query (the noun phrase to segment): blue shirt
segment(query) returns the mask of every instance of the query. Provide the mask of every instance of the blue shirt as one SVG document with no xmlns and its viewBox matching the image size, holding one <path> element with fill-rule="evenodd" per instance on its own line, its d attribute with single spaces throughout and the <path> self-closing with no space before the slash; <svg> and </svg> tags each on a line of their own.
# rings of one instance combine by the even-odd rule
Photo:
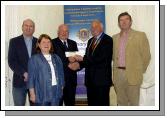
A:
<svg viewBox="0 0 167 118">
<path fill-rule="evenodd" d="M 24 36 L 24 40 L 26 45 L 29 57 L 30 58 L 31 57 L 32 47 L 32 41 L 33 37 L 28 37 Z"/>
</svg>

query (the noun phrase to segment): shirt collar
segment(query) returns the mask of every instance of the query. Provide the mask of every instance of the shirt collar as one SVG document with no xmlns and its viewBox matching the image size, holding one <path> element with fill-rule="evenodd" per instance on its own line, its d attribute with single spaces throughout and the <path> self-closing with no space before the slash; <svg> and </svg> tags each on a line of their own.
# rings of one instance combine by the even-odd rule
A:
<svg viewBox="0 0 167 118">
<path fill-rule="evenodd" d="M 101 32 L 97 37 L 97 39 L 99 39 L 103 32 Z"/>
<path fill-rule="evenodd" d="M 63 44 L 64 44 L 65 41 L 67 45 L 67 40 L 64 40 L 60 39 Z"/>
<path fill-rule="evenodd" d="M 28 37 L 23 34 L 24 39 L 27 41 L 27 40 L 30 41 L 34 38 L 32 37 L 34 36 Z"/>
</svg>

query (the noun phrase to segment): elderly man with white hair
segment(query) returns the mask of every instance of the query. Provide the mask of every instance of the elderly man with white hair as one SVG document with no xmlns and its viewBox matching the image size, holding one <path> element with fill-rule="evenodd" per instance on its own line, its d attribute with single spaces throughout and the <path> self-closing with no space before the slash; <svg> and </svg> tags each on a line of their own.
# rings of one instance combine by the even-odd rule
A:
<svg viewBox="0 0 167 118">
<path fill-rule="evenodd" d="M 112 54 L 113 42 L 111 37 L 104 33 L 103 25 L 101 21 L 97 20 L 94 20 L 91 24 L 91 32 L 93 37 L 90 39 L 89 39 L 84 57 L 77 55 L 74 57 L 80 64 L 80 68 L 85 68 L 85 84 L 87 88 L 87 92 L 88 104 L 90 106 L 109 106 L 109 94 L 110 88 L 112 84 L 111 66 Z"/>
</svg>

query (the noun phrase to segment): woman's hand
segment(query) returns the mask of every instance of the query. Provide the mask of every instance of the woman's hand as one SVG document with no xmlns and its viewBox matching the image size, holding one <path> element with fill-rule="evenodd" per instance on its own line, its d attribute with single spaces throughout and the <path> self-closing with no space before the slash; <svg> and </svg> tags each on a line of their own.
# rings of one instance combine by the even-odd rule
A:
<svg viewBox="0 0 167 118">
<path fill-rule="evenodd" d="M 34 104 L 35 102 L 36 96 L 35 95 L 34 88 L 30 88 L 32 89 L 29 89 L 30 95 L 30 102 L 31 100 Z"/>
<path fill-rule="evenodd" d="M 35 94 L 31 94 L 30 97 L 30 102 L 31 100 L 34 104 L 35 102 L 35 98 L 36 100 Z"/>
</svg>

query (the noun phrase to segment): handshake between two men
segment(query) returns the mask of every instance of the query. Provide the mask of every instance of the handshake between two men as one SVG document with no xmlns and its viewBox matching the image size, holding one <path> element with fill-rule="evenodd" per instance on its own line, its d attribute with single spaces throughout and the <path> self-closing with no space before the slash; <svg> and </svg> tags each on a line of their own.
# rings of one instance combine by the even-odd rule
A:
<svg viewBox="0 0 167 118">
<path fill-rule="evenodd" d="M 82 61 L 83 61 L 83 57 L 79 55 L 76 55 L 68 57 L 69 62 L 70 62 L 68 66 L 71 70 L 75 71 L 79 69 L 80 69 L 80 67 L 79 62 Z"/>
</svg>

